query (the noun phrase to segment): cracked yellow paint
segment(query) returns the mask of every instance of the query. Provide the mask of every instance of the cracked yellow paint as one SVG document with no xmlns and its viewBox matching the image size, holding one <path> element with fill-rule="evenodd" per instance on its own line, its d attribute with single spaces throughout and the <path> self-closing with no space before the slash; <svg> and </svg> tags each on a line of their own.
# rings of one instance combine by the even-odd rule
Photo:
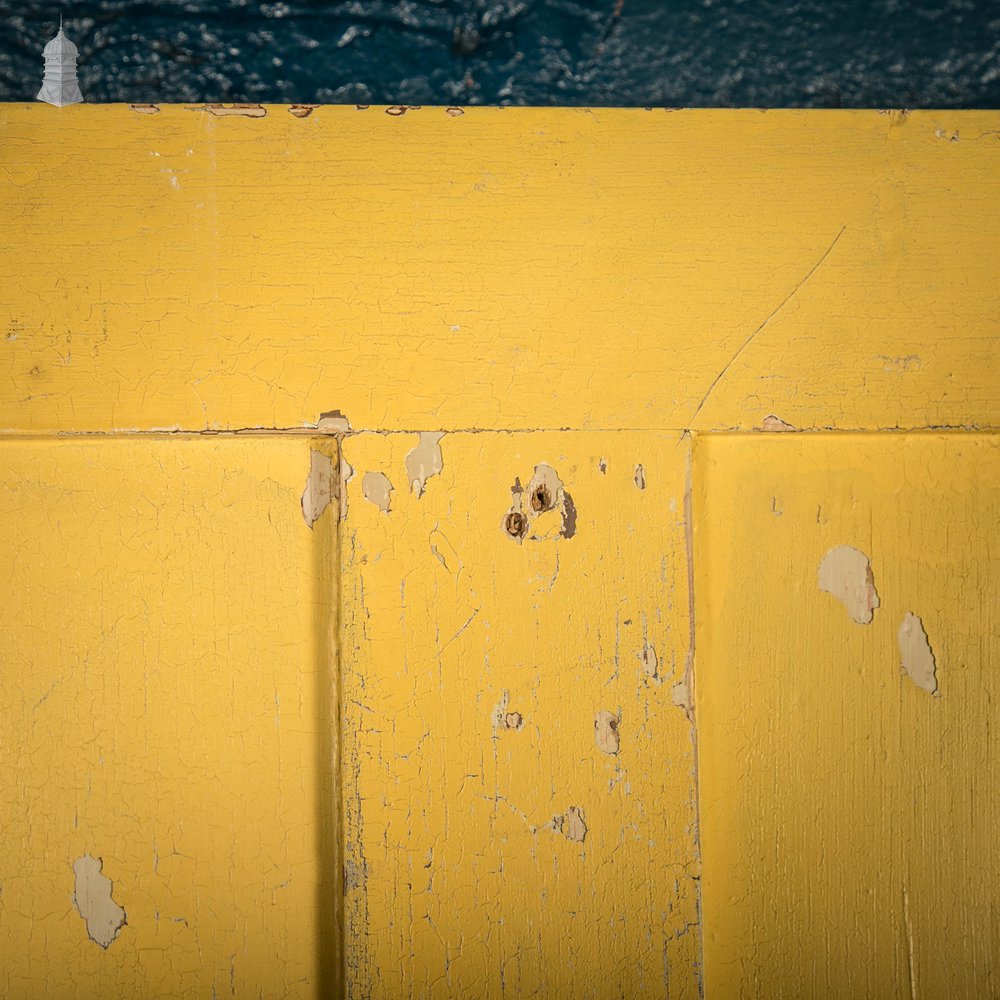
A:
<svg viewBox="0 0 1000 1000">
<path fill-rule="evenodd" d="M 337 583 L 335 507 L 307 527 L 298 504 L 312 448 L 336 455 L 335 441 L 149 437 L 79 441 L 5 441 L 0 448 L 0 608 L 0 802 L 0 991 L 7 1000 L 47 997 L 235 996 L 298 997 L 329 995 L 338 982 L 336 793 L 333 766 L 336 708 L 331 696 Z M 127 912 L 127 924 L 114 929 L 116 904 Z"/>
<path fill-rule="evenodd" d="M 997 644 L 1000 640 L 1000 443 L 994 435 L 852 435 L 821 438 L 784 435 L 700 438 L 695 447 L 695 531 L 699 768 L 704 887 L 706 997 L 960 997 L 970 999 L 994 995 L 1000 916 L 995 904 L 1000 877 L 995 825 L 1000 812 Z M 815 583 L 817 562 L 838 544 L 850 544 L 870 555 L 882 603 L 870 624 L 861 629 Z M 940 698 L 931 698 L 900 668 L 901 619 L 917 607 L 939 654 Z"/>
<path fill-rule="evenodd" d="M 0 104 L 0 288 L 0 369 L 5 375 L 0 427 L 20 430 L 305 427 L 336 406 L 359 428 L 381 430 L 757 428 L 771 414 L 799 428 L 995 427 L 1000 358 L 993 343 L 1000 270 L 1000 116 L 996 112 L 533 109 L 407 109 L 320 107 L 301 119 L 276 106 L 205 110 L 161 104 L 157 114 L 138 114 L 127 105 L 52 107 Z"/>
<path fill-rule="evenodd" d="M 206 106 L 0 106 L 0 608 L 0 993 L 7 997 L 619 998 L 989 995 L 1000 874 L 991 845 L 997 798 L 996 586 L 1000 361 L 995 332 L 1000 268 L 1000 116 L 995 112 L 806 112 Z M 74 906 L 74 861 L 101 859 L 100 908 L 83 892 L 98 938 Z M 852 586 L 819 568 L 825 554 L 847 545 L 862 557 Z"/>
<path fill-rule="evenodd" d="M 422 496 L 399 490 L 389 517 L 361 498 L 355 481 L 342 534 L 345 848 L 352 876 L 345 900 L 349 995 L 358 997 L 699 996 L 697 831 L 692 727 L 669 693 L 684 672 L 689 638 L 684 499 L 688 443 L 663 434 L 569 433 L 449 434 L 442 440 L 443 468 Z M 535 481 L 571 495 L 576 507 L 576 532 L 512 539 L 501 526 L 515 479 L 544 466 Z M 345 455 L 352 466 L 401 475 L 418 437 L 411 434 L 361 434 L 346 439 Z M 619 721 L 614 754 L 595 740 L 595 716 L 611 708 Z M 632 472 L 639 461 L 651 472 L 645 491 L 636 490 Z M 643 655 L 656 647 L 659 676 L 650 676 Z"/>
</svg>

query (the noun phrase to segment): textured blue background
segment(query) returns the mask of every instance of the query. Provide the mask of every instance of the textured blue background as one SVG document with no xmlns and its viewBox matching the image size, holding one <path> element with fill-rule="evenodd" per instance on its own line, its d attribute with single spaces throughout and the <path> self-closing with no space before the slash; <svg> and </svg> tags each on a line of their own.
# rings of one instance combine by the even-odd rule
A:
<svg viewBox="0 0 1000 1000">
<path fill-rule="evenodd" d="M 585 3 L 566 0 L 351 0 L 337 3 L 241 2 L 208 3 L 197 0 L 139 3 L 106 1 L 63 7 L 67 33 L 80 48 L 80 82 L 87 101 L 222 101 L 350 103 L 824 107 L 1000 107 L 1000 0 L 950 0 L 919 4 L 888 0 L 779 3 L 774 0 L 605 0 Z M 0 7 L 0 101 L 32 100 L 41 82 L 41 48 L 54 31 L 59 5 L 33 2 Z"/>
</svg>

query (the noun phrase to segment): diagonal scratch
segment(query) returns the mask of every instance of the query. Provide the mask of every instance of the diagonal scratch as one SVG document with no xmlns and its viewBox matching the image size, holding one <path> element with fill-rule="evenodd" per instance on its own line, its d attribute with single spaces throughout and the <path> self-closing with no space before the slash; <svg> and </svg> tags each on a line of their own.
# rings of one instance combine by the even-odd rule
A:
<svg viewBox="0 0 1000 1000">
<path fill-rule="evenodd" d="M 743 352 L 755 338 L 798 292 L 826 260 L 843 235 L 847 227 L 843 225 L 831 243 L 817 261 L 806 274 L 791 290 L 779 304 L 750 334 L 738 348 L 727 363 L 720 371 L 710 385 L 694 413 L 688 422 L 688 427 L 692 425 L 715 388 Z"/>
<path fill-rule="evenodd" d="M 481 608 L 476 608 L 470 617 L 448 641 L 439 649 L 438 654 L 439 657 L 455 640 L 459 638 L 481 611 Z"/>
</svg>

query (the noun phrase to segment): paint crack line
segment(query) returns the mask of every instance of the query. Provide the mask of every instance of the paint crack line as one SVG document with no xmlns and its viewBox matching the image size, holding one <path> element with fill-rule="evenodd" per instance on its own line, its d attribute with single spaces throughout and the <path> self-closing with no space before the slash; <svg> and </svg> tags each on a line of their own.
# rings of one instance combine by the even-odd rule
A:
<svg viewBox="0 0 1000 1000">
<path fill-rule="evenodd" d="M 770 322 L 795 296 L 827 259 L 847 229 L 843 224 L 831 243 L 816 262 L 805 275 L 791 290 L 772 312 L 757 326 L 737 349 L 728 362 L 720 371 L 710 385 L 691 418 L 688 422 L 688 427 L 692 425 L 716 387 L 740 356 L 757 336 Z"/>
</svg>

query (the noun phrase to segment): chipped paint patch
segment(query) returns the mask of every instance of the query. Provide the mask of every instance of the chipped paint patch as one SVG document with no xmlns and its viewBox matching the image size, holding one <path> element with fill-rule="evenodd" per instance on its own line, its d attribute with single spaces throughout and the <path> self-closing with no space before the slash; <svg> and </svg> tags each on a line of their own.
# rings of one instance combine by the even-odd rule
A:
<svg viewBox="0 0 1000 1000">
<path fill-rule="evenodd" d="M 198 106 L 187 106 L 187 110 L 206 112 L 216 117 L 222 117 L 239 116 L 253 118 L 264 118 L 267 113 L 265 108 L 261 104 L 247 103 L 237 103 L 229 105 L 211 103 Z"/>
<path fill-rule="evenodd" d="M 634 480 L 635 484 L 640 490 L 644 490 L 646 487 L 646 480 L 644 468 L 642 464 L 638 464 L 635 468 L 634 475 Z"/>
<path fill-rule="evenodd" d="M 564 815 L 555 818 L 554 825 L 566 838 L 574 842 L 583 843 L 588 831 L 582 808 L 575 806 L 570 806 Z"/>
<path fill-rule="evenodd" d="M 451 106 L 446 108 L 446 113 L 451 116 L 455 117 L 464 115 L 464 110 L 460 107 L 455 106 Z"/>
<path fill-rule="evenodd" d="M 844 606 L 852 620 L 859 624 L 868 624 L 872 621 L 873 613 L 880 605 L 868 556 L 851 546 L 841 545 L 829 550 L 821 561 L 818 570 L 818 585 L 820 590 L 838 599 Z"/>
<path fill-rule="evenodd" d="M 659 680 L 658 669 L 658 657 L 654 646 L 646 640 L 639 654 L 639 658 L 644 672 L 647 676 L 654 680 Z"/>
<path fill-rule="evenodd" d="M 596 715 L 594 724 L 595 732 L 595 743 L 602 752 L 611 755 L 619 753 L 620 743 L 619 724 L 620 720 L 617 714 L 607 710 L 599 710 Z"/>
<path fill-rule="evenodd" d="M 674 684 L 671 689 L 671 702 L 676 706 L 682 708 L 689 717 L 693 719 L 693 700 L 691 688 L 691 676 L 685 675 L 682 679 Z"/>
<path fill-rule="evenodd" d="M 325 433 L 340 434 L 348 434 L 351 430 L 350 419 L 338 409 L 334 409 L 320 414 L 317 424 L 317 430 Z"/>
<path fill-rule="evenodd" d="M 297 118 L 306 118 L 310 116 L 314 110 L 320 106 L 315 104 L 292 104 L 288 110 L 290 114 Z"/>
<path fill-rule="evenodd" d="M 898 631 L 898 641 L 902 668 L 917 686 L 933 695 L 939 695 L 936 673 L 936 661 L 921 619 L 911 612 L 906 612 Z"/>
<path fill-rule="evenodd" d="M 407 479 L 412 490 L 418 498 L 422 496 L 428 479 L 441 473 L 443 469 L 443 457 L 440 445 L 444 432 L 421 432 L 417 446 L 407 454 L 405 461 Z"/>
<path fill-rule="evenodd" d="M 142 114 L 150 115 L 159 113 L 160 109 L 159 105 L 152 103 L 132 103 L 128 105 L 131 111 Z"/>
<path fill-rule="evenodd" d="M 113 884 L 111 879 L 102 874 L 103 861 L 87 854 L 74 861 L 73 868 L 75 875 L 74 903 L 80 915 L 86 921 L 89 938 L 106 950 L 115 939 L 126 922 L 126 911 L 112 900 Z"/>
<path fill-rule="evenodd" d="M 340 505 L 340 520 L 346 519 L 348 506 L 348 484 L 353 477 L 355 472 L 354 468 L 348 463 L 341 449 L 340 460 L 339 483 Z"/>
<path fill-rule="evenodd" d="M 362 491 L 365 498 L 376 505 L 385 513 L 390 513 L 391 495 L 393 491 L 393 487 L 388 477 L 384 473 L 376 471 L 365 472 L 362 482 Z"/>
<path fill-rule="evenodd" d="M 310 469 L 301 499 L 301 507 L 304 520 L 310 528 L 337 495 L 337 487 L 332 458 L 316 450 L 310 450 Z"/>
<path fill-rule="evenodd" d="M 795 432 L 797 428 L 773 414 L 766 416 L 762 422 L 761 429 L 766 432 Z"/>
</svg>

